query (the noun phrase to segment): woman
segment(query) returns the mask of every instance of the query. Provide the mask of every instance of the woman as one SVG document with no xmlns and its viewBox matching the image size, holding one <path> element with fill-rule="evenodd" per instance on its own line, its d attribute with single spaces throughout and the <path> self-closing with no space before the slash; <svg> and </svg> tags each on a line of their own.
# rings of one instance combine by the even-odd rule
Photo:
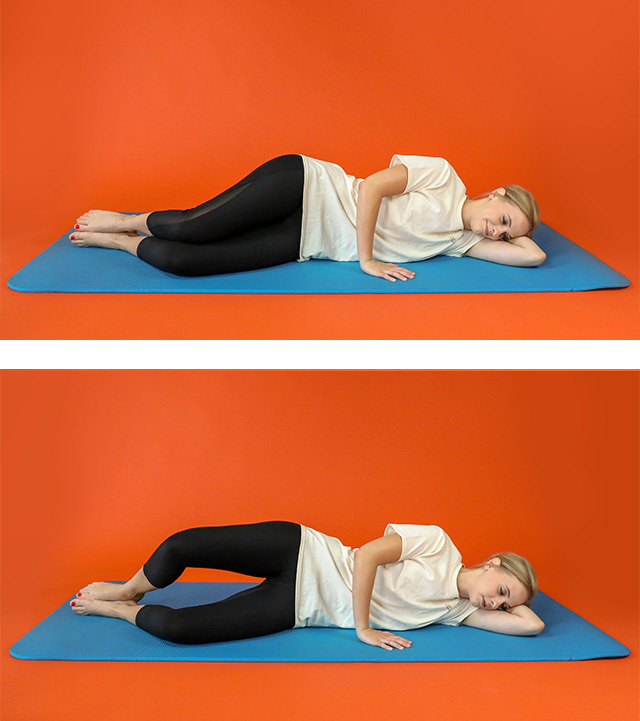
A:
<svg viewBox="0 0 640 721">
<path fill-rule="evenodd" d="M 334 538 L 295 523 L 275 521 L 246 525 L 197 528 L 176 533 L 161 544 L 140 571 L 127 584 L 93 583 L 80 590 L 71 605 L 76 613 L 123 618 L 161 639 L 184 644 L 208 643 L 260 636 L 305 626 L 354 627 L 361 642 L 391 650 L 410 647 L 411 641 L 381 629 L 404 630 L 439 623 L 454 625 L 462 624 L 511 635 L 536 635 L 545 625 L 528 606 L 537 589 L 536 575 L 528 561 L 512 553 L 496 554 L 479 566 L 467 569 L 462 563 L 460 554 L 445 532 L 436 526 L 388 524 L 385 535 L 354 551 Z M 187 566 L 227 570 L 266 579 L 259 585 L 216 603 L 179 609 L 158 605 L 137 605 L 147 592 L 165 587 L 176 580 Z"/>
<path fill-rule="evenodd" d="M 542 264 L 546 256 L 530 237 L 539 224 L 539 208 L 533 195 L 519 186 L 509 185 L 470 200 L 466 195 L 466 188 L 449 163 L 441 158 L 394 155 L 390 167 L 362 180 L 346 174 L 338 165 L 299 155 L 284 155 L 268 161 L 224 193 L 188 211 L 171 210 L 132 215 L 91 209 L 77 219 L 71 241 L 76 245 L 123 249 L 164 271 L 185 276 L 199 276 L 259 269 L 297 260 L 320 258 L 342 261 L 358 261 L 364 273 L 392 281 L 412 279 L 416 273 L 398 265 L 439 255 L 469 256 L 508 265 L 531 266 Z"/>
</svg>

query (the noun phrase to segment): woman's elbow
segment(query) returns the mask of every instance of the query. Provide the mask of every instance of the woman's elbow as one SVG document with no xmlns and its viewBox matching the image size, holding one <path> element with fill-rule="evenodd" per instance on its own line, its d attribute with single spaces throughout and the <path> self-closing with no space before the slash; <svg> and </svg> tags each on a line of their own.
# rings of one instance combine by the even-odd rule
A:
<svg viewBox="0 0 640 721">
<path fill-rule="evenodd" d="M 529 627 L 527 635 L 534 636 L 539 634 L 545 629 L 545 624 L 542 620 L 538 619 L 538 620 L 532 623 Z"/>
<path fill-rule="evenodd" d="M 513 240 L 513 245 L 517 246 L 516 263 L 518 265 L 528 267 L 533 267 L 541 265 L 547 258 L 546 254 L 537 244 L 527 237 L 520 237 Z"/>
<path fill-rule="evenodd" d="M 354 551 L 354 564 L 361 564 L 365 562 L 367 558 L 366 550 L 363 552 L 362 548 L 356 548 Z"/>
<path fill-rule="evenodd" d="M 518 256 L 517 260 L 513 265 L 518 265 L 522 268 L 534 268 L 538 265 L 542 265 L 547 258 L 547 254 L 538 248 L 537 250 L 528 250 L 523 254 Z"/>
<path fill-rule="evenodd" d="M 535 267 L 541 265 L 545 261 L 547 257 L 545 253 L 540 248 L 536 248 L 527 251 L 526 255 L 522 258 L 522 265 L 528 267 Z"/>
<path fill-rule="evenodd" d="M 532 266 L 537 266 L 541 265 L 545 261 L 547 257 L 545 253 L 541 249 L 537 249 L 539 250 L 534 254 L 533 259 Z"/>
</svg>

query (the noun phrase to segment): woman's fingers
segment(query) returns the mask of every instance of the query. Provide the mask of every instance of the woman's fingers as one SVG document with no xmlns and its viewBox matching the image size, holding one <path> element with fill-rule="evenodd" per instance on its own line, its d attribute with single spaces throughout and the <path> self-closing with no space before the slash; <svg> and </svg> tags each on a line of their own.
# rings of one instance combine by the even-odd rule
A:
<svg viewBox="0 0 640 721">
<path fill-rule="evenodd" d="M 383 643 L 383 647 L 388 648 L 396 648 L 401 650 L 405 648 L 409 648 L 412 644 L 412 642 L 408 640 L 401 637 L 386 633 L 386 637 Z"/>
<path fill-rule="evenodd" d="M 393 278 L 398 279 L 405 281 L 414 277 L 415 277 L 415 272 L 409 270 L 396 265 L 390 264 L 386 264 L 385 270 L 386 270 L 385 278 L 389 279 Z"/>
<path fill-rule="evenodd" d="M 394 282 L 399 279 L 405 281 L 415 277 L 415 272 L 409 270 L 392 263 L 381 262 L 374 260 L 370 260 L 362 265 L 362 269 L 368 274 Z"/>
<path fill-rule="evenodd" d="M 388 650 L 409 648 L 412 644 L 412 642 L 390 632 L 367 628 L 358 632 L 358 638 L 365 643 Z"/>
</svg>

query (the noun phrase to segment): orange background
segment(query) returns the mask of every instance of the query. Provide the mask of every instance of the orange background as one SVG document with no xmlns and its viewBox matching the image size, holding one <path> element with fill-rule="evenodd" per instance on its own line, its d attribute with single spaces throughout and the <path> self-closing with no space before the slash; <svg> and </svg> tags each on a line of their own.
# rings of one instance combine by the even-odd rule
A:
<svg viewBox="0 0 640 721">
<path fill-rule="evenodd" d="M 638 372 L 98 371 L 3 371 L 2 376 L 2 610 L 3 720 L 58 720 L 89 711 L 95 720 L 144 714 L 158 719 L 201 718 L 212 713 L 230 719 L 335 718 L 338 698 L 342 717 L 357 719 L 388 718 L 390 711 L 409 719 L 486 717 L 504 715 L 521 719 L 632 719 L 638 708 L 639 425 L 640 379 Z M 542 590 L 632 648 L 630 659 L 548 664 L 307 664 L 184 664 L 23 662 L 8 656 L 12 644 L 87 581 L 131 576 L 164 537 L 183 527 L 264 520 L 271 517 L 300 521 L 357 546 L 381 534 L 387 522 L 437 523 L 448 530 L 469 565 L 500 549 L 512 549 L 529 557 L 537 568 Z M 229 574 L 192 570 L 186 580 L 229 579 Z M 463 705 L 459 689 L 468 689 L 472 698 Z"/>
<path fill-rule="evenodd" d="M 622 0 L 606 7 L 594 0 L 538 0 L 535 4 L 466 0 L 455 2 L 333 0 L 293 3 L 283 0 L 241 0 L 231 3 L 186 0 L 180 3 L 67 0 L 5 0 L 2 10 L 3 153 L 2 164 L 2 338 L 242 338 L 537 337 L 640 338 L 638 280 L 638 6 L 636 0 Z M 632 289 L 591 293 L 382 297 L 356 296 L 253 297 L 20 294 L 7 290 L 6 279 L 69 228 L 79 214 L 94 206 L 134 211 L 191 206 L 216 194 L 270 157 L 283 153 L 300 153 L 336 162 L 360 178 L 388 166 L 392 154 L 442 155 L 452 162 L 472 195 L 511 181 L 531 188 L 541 203 L 543 220 L 632 279 Z"/>
</svg>

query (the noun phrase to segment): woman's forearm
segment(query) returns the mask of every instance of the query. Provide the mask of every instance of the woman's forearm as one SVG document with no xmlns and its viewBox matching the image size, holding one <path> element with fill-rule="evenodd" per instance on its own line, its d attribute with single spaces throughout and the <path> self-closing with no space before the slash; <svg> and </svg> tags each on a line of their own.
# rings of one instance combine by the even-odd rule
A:
<svg viewBox="0 0 640 721">
<path fill-rule="evenodd" d="M 383 195 L 377 189 L 369 190 L 364 181 L 360 185 L 358 194 L 356 224 L 357 244 L 358 255 L 361 266 L 365 263 L 373 259 L 373 245 L 375 228 Z"/>
<path fill-rule="evenodd" d="M 535 635 L 539 633 L 544 629 L 545 625 L 544 623 L 531 608 L 523 605 L 520 605 L 510 609 L 511 615 L 520 618 L 525 625 L 526 633 L 525 635 Z"/>
<path fill-rule="evenodd" d="M 526 265 L 535 266 L 542 264 L 546 258 L 546 254 L 542 250 L 533 240 L 526 236 L 520 236 L 511 240 L 512 245 L 523 249 L 526 254 Z"/>
</svg>

